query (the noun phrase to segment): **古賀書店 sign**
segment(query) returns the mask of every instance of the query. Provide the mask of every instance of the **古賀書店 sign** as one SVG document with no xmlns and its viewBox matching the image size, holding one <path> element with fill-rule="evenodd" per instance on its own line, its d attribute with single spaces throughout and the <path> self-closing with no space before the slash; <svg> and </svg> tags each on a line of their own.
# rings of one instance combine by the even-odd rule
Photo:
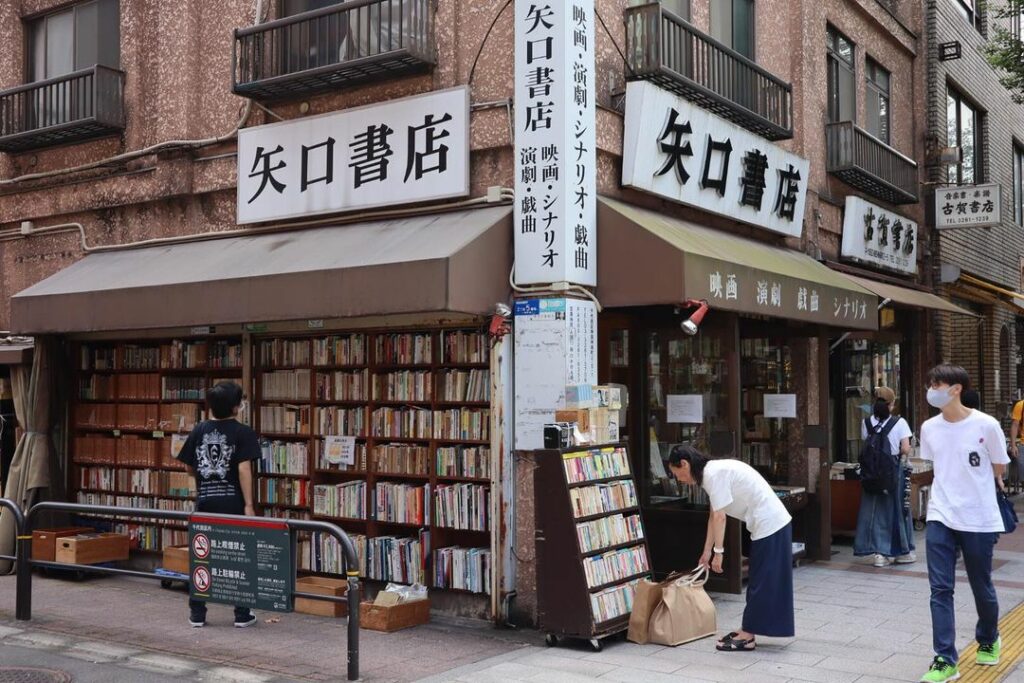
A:
<svg viewBox="0 0 1024 683">
<path fill-rule="evenodd" d="M 855 196 L 848 196 L 845 204 L 841 253 L 844 258 L 907 274 L 917 274 L 917 252 L 918 226 L 916 222 Z"/>
<path fill-rule="evenodd" d="M 237 222 L 242 224 L 464 196 L 469 192 L 469 88 L 459 87 L 403 99 L 239 130 L 238 145 Z"/>
<path fill-rule="evenodd" d="M 627 84 L 623 170 L 622 184 L 685 204 L 789 236 L 801 236 L 809 162 L 728 121 L 721 118 L 679 96 L 646 82 L 636 81 Z"/>
<path fill-rule="evenodd" d="M 940 229 L 997 226 L 1001 221 L 1001 186 L 997 184 L 980 185 L 940 188 L 935 191 L 935 228 Z"/>
</svg>

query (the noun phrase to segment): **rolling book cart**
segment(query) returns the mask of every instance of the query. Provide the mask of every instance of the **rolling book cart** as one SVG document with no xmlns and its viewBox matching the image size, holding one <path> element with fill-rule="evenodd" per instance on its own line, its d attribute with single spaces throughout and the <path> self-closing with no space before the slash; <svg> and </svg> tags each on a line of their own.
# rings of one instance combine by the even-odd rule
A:
<svg viewBox="0 0 1024 683">
<path fill-rule="evenodd" d="M 536 453 L 535 485 L 537 573 L 540 629 L 547 633 L 546 642 L 552 647 L 562 638 L 586 639 L 596 651 L 601 651 L 603 639 L 621 633 L 627 629 L 637 583 L 651 574 L 636 485 L 632 475 L 625 445 L 612 444 L 557 450 L 543 450 Z"/>
</svg>

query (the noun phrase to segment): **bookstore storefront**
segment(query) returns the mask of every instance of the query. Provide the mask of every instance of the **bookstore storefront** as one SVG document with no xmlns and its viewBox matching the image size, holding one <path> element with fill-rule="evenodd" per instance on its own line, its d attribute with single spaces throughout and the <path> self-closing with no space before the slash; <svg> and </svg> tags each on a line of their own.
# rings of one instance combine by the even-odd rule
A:
<svg viewBox="0 0 1024 683">
<path fill-rule="evenodd" d="M 72 500 L 97 504 L 189 510 L 193 484 L 171 455 L 203 413 L 205 388 L 224 378 L 241 382 L 247 394 L 246 416 L 263 440 L 256 495 L 258 512 L 264 516 L 320 519 L 336 523 L 354 537 L 370 591 L 388 581 L 428 585 L 434 608 L 478 618 L 491 615 L 506 579 L 499 572 L 497 532 L 505 526 L 500 483 L 505 423 L 500 411 L 509 363 L 501 339 L 490 336 L 486 324 L 496 303 L 507 301 L 511 246 L 510 210 L 503 206 L 391 220 L 95 253 L 12 298 L 12 318 L 18 331 L 64 338 L 70 396 L 69 492 Z M 186 542 L 185 527 L 132 520 L 90 520 L 131 535 L 135 560 L 158 563 L 161 548 Z M 329 539 L 313 536 L 300 543 L 300 568 L 318 574 L 342 574 L 340 549 Z"/>
<path fill-rule="evenodd" d="M 601 284 L 598 295 L 605 307 L 600 323 L 599 381 L 626 384 L 631 398 L 626 434 L 637 475 L 653 567 L 658 574 L 693 566 L 703 545 L 708 507 L 700 490 L 681 487 L 671 478 L 666 461 L 673 445 L 690 441 L 713 456 L 740 458 L 763 473 L 794 515 L 796 550 L 815 558 L 828 558 L 830 542 L 821 472 L 828 466 L 829 340 L 847 331 L 871 331 L 877 327 L 876 294 L 805 255 L 707 228 L 611 200 L 604 200 L 599 210 Z M 725 572 L 714 587 L 738 592 L 742 587 L 744 533 L 738 524 L 729 522 Z M 707 300 L 711 308 L 693 337 L 680 327 L 694 309 L 682 303 L 688 300 Z M 635 278 L 636 263 L 644 263 L 644 279 Z"/>
</svg>

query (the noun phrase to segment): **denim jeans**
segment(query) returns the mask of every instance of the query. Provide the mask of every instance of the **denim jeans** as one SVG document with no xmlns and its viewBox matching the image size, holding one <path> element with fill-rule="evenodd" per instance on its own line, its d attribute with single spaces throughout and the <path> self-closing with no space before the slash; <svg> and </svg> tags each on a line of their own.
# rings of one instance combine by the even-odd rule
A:
<svg viewBox="0 0 1024 683">
<path fill-rule="evenodd" d="M 978 615 L 976 638 L 979 644 L 985 645 L 995 643 L 999 636 L 998 627 L 999 610 L 996 592 L 992 580 L 992 562 L 994 545 L 998 534 L 955 531 L 938 522 L 928 521 L 926 536 L 928 568 L 931 591 L 930 603 L 933 633 L 933 647 L 936 654 L 952 664 L 958 661 L 955 639 L 954 591 L 957 548 L 961 551 L 973 594 Z"/>
<path fill-rule="evenodd" d="M 862 491 L 854 545 L 854 556 L 866 556 L 878 554 L 888 557 L 898 557 L 906 555 L 914 550 L 913 522 L 911 518 L 909 507 L 905 502 L 905 496 L 909 482 L 908 470 L 900 465 L 897 474 L 897 480 L 888 492 L 879 494 Z"/>
<path fill-rule="evenodd" d="M 206 601 L 190 599 L 189 602 L 191 621 L 200 622 L 205 622 L 207 613 Z M 248 607 L 235 606 L 234 611 L 234 618 L 235 622 L 245 622 L 251 619 L 252 615 Z"/>
</svg>

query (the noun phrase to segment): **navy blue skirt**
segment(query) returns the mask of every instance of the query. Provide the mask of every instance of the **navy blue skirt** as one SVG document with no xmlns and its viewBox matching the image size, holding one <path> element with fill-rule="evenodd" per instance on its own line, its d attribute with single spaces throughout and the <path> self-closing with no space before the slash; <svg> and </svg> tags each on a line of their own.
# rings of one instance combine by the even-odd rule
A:
<svg viewBox="0 0 1024 683">
<path fill-rule="evenodd" d="M 748 584 L 742 628 L 746 632 L 769 637 L 793 637 L 795 633 L 794 614 L 792 528 L 791 523 L 770 536 L 752 542 L 750 547 Z"/>
</svg>

